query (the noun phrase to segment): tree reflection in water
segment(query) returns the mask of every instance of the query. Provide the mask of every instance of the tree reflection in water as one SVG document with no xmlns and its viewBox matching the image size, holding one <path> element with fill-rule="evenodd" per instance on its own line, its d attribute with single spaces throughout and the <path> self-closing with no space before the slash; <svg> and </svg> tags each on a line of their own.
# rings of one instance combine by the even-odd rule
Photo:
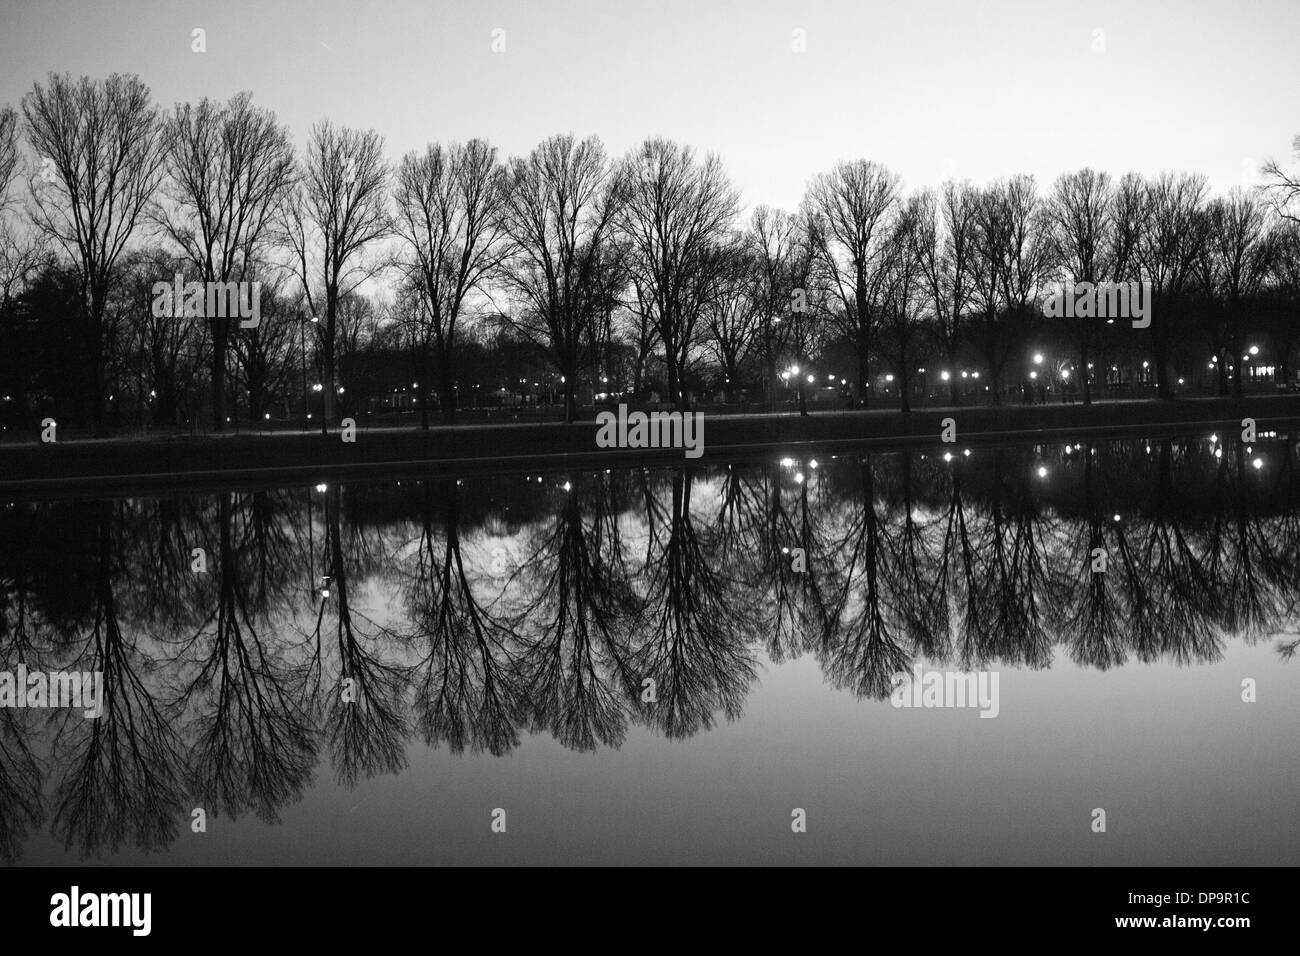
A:
<svg viewBox="0 0 1300 956">
<path fill-rule="evenodd" d="M 1229 642 L 1274 639 L 1283 660 L 1295 656 L 1300 537 L 1300 475 L 1295 444 L 1272 438 L 1251 448 L 1199 437 L 823 455 L 584 472 L 350 483 L 185 496 L 15 502 L 0 511 L 4 548 L 0 553 L 0 669 L 102 670 L 106 691 L 103 717 L 87 721 L 79 711 L 0 709 L 0 858 L 12 862 L 40 826 L 89 856 L 131 845 L 159 850 L 175 839 L 193 805 L 234 818 L 250 813 L 272 822 L 310 786 L 323 754 L 343 784 L 405 768 L 413 733 L 427 745 L 502 755 L 518 746 L 522 732 L 545 733 L 578 752 L 620 746 L 635 724 L 670 737 L 688 737 L 739 716 L 762 667 L 810 655 L 833 685 L 874 701 L 889 695 L 892 674 L 922 660 L 962 668 L 1052 666 L 1058 649 L 1076 665 L 1103 670 L 1135 661 L 1216 662 Z M 192 549 L 205 549 L 207 573 L 192 571 Z"/>
</svg>

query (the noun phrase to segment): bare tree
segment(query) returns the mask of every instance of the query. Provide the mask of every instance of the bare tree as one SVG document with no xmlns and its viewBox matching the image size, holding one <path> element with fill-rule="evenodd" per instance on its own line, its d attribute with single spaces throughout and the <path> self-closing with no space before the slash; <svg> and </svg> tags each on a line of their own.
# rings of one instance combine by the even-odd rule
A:
<svg viewBox="0 0 1300 956">
<path fill-rule="evenodd" d="M 950 181 L 944 184 L 939 198 L 933 204 L 942 221 L 942 226 L 925 224 L 921 235 L 932 237 L 934 242 L 920 249 L 922 271 L 934 312 L 934 330 L 938 345 L 952 371 L 949 376 L 949 399 L 952 405 L 960 404 L 959 377 L 954 374 L 966 332 L 966 317 L 973 295 L 972 264 L 976 252 L 975 231 L 978 191 L 969 182 L 957 183 Z"/>
<path fill-rule="evenodd" d="M 1206 241 L 1209 222 L 1203 211 L 1207 189 L 1205 177 L 1200 175 L 1175 175 L 1167 173 L 1145 183 L 1145 227 L 1142 231 L 1135 252 L 1135 261 L 1144 277 L 1152 283 L 1152 309 L 1160 312 L 1153 316 L 1150 331 L 1153 355 L 1156 367 L 1158 395 L 1165 400 L 1174 398 L 1169 369 L 1173 344 L 1173 324 L 1166 313 L 1186 291 L 1194 275 L 1197 262 Z"/>
<path fill-rule="evenodd" d="M 845 329 L 843 321 L 836 321 L 836 296 L 825 280 L 821 252 L 825 247 L 822 220 L 805 207 L 790 220 L 788 253 L 783 260 L 783 271 L 779 285 L 788 295 L 782 338 L 785 351 L 795 360 L 790 370 L 796 389 L 800 415 L 808 415 L 806 385 L 813 383 L 813 376 L 808 366 L 810 361 L 824 346 L 827 332 L 835 329 L 843 333 Z"/>
<path fill-rule="evenodd" d="M 1053 266 L 1063 280 L 1070 284 L 1086 282 L 1095 283 L 1103 279 L 1104 258 L 1111 246 L 1113 191 L 1110 175 L 1086 168 L 1060 176 L 1046 205 Z M 1091 404 L 1092 399 L 1089 369 L 1094 341 L 1094 319 L 1082 318 L 1071 322 L 1070 330 L 1075 337 L 1079 360 L 1079 373 L 1084 404 Z"/>
<path fill-rule="evenodd" d="M 1220 355 L 1218 363 L 1221 369 L 1230 355 L 1236 370 L 1233 380 L 1234 393 L 1238 398 L 1243 394 L 1245 310 L 1253 303 L 1273 274 L 1273 261 L 1278 248 L 1272 229 L 1268 208 L 1262 197 L 1235 188 L 1225 197 L 1218 197 L 1209 205 L 1209 233 L 1206 251 L 1211 262 L 1211 275 L 1218 278 L 1208 289 L 1217 299 L 1223 315 L 1228 355 Z"/>
<path fill-rule="evenodd" d="M 9 188 L 17 173 L 18 167 L 18 154 L 17 145 L 18 131 L 17 114 L 12 108 L 7 106 L 0 109 L 0 212 L 7 206 Z"/>
<path fill-rule="evenodd" d="M 898 200 L 898 176 L 872 161 L 842 162 L 830 172 L 819 175 L 811 182 L 804 205 L 817 224 L 818 262 L 840 307 L 832 313 L 846 338 L 854 344 L 858 363 L 857 399 L 862 406 L 868 405 L 870 393 L 869 363 L 875 320 L 874 307 L 880 274 L 878 268 L 890 236 L 886 221 Z"/>
<path fill-rule="evenodd" d="M 599 139 L 591 138 L 579 142 L 570 134 L 544 140 L 528 157 L 512 160 L 505 221 L 515 249 L 506 274 L 507 285 L 520 300 L 521 309 L 511 321 L 523 334 L 546 349 L 563 380 L 566 422 L 577 419 L 576 392 L 584 342 L 594 338 L 595 324 L 612 306 L 621 280 L 620 255 L 614 241 L 614 226 L 619 207 L 619 172 L 609 163 Z"/>
<path fill-rule="evenodd" d="M 791 323 L 783 321 L 791 308 L 790 264 L 794 243 L 792 218 L 782 211 L 761 204 L 754 209 L 746 237 L 752 251 L 754 274 L 752 293 L 758 313 L 759 327 L 756 346 L 759 350 L 765 378 L 764 392 L 773 398 L 769 402 L 769 410 L 775 409 L 776 362 L 789 337 Z"/>
<path fill-rule="evenodd" d="M 652 353 L 657 343 L 657 335 L 654 319 L 653 301 L 650 291 L 640 277 L 634 272 L 627 276 L 627 289 L 622 303 L 624 308 L 621 325 L 622 334 L 631 344 L 633 365 L 631 381 L 633 394 L 641 393 L 646 384 Z M 620 259 L 625 262 L 629 261 L 626 243 L 620 243 Z"/>
<path fill-rule="evenodd" d="M 934 230 L 935 219 L 933 194 L 924 192 L 906 199 L 894 218 L 886 260 L 882 270 L 884 277 L 881 314 L 881 346 L 886 361 L 891 368 L 900 394 L 900 410 L 907 414 L 911 409 L 911 386 L 916 373 L 916 361 L 923 356 L 926 336 L 925 310 L 926 298 L 924 261 L 927 253 L 935 247 Z"/>
<path fill-rule="evenodd" d="M 1032 176 L 1018 175 L 1006 181 L 995 183 L 981 193 L 976 219 L 975 298 L 978 310 L 978 323 L 974 342 L 984 358 L 989 375 L 993 404 L 1000 404 L 1003 373 L 1008 361 L 1037 318 L 1035 301 L 1048 260 L 1046 221 Z"/>
<path fill-rule="evenodd" d="M 738 196 L 724 172 L 720 159 L 712 154 L 698 160 L 693 149 L 662 139 L 648 139 L 622 163 L 622 202 L 616 221 L 629 242 L 629 270 L 644 291 L 665 356 L 670 398 L 682 411 L 687 407 L 681 380 L 699 332 L 703 307 L 715 286 L 711 280 L 723 266 L 724 258 L 717 252 L 738 212 Z"/>
<path fill-rule="evenodd" d="M 766 299 L 766 290 L 762 275 L 754 256 L 753 241 L 738 237 L 726 252 L 728 266 L 717 278 L 719 290 L 706 307 L 706 321 L 708 336 L 706 347 L 716 362 L 724 379 L 723 390 L 728 400 L 739 381 L 741 366 L 753 350 L 759 335 Z"/>
<path fill-rule="evenodd" d="M 295 262 L 294 271 L 312 315 L 321 318 L 320 340 L 324 354 L 321 359 L 324 396 L 323 435 L 335 419 L 337 391 L 335 353 L 340 301 L 380 269 L 379 261 L 366 261 L 366 247 L 390 234 L 391 224 L 387 209 L 388 168 L 383 156 L 383 139 L 375 132 L 337 127 L 325 120 L 313 126 L 305 156 L 300 161 L 298 183 L 285 207 L 284 225 Z"/>
<path fill-rule="evenodd" d="M 0 210 L 0 314 L 4 313 L 14 298 L 22 292 L 30 280 L 49 260 L 49 246 L 44 234 L 37 232 L 20 232 L 4 213 Z"/>
<path fill-rule="evenodd" d="M 455 352 L 458 327 L 470 299 L 495 272 L 509 248 L 501 217 L 507 193 L 505 173 L 494 147 L 477 138 L 463 145 L 429 145 L 423 153 L 410 152 L 401 162 L 397 175 L 395 228 L 408 253 L 403 265 L 423 300 L 417 339 L 420 344 L 421 376 L 425 381 L 422 425 L 427 429 L 430 386 L 437 387 L 443 423 L 451 424 L 455 417 Z"/>
<path fill-rule="evenodd" d="M 93 420 L 96 431 L 102 431 L 104 416 L 105 347 L 104 320 L 113 269 L 159 183 L 163 167 L 158 111 L 149 101 L 149 88 L 135 75 L 114 74 L 102 82 L 51 73 L 45 86 L 37 83 L 21 102 L 28 139 L 40 162 L 32 183 L 32 220 L 71 260 L 77 273 L 83 330 L 88 347 L 91 376 Z"/>
<path fill-rule="evenodd" d="M 1292 220 L 1280 223 L 1276 233 L 1277 253 L 1273 261 L 1273 287 L 1277 306 L 1269 311 L 1267 325 L 1276 350 L 1279 382 L 1289 383 L 1291 378 L 1290 356 L 1300 342 L 1300 324 L 1293 319 L 1300 311 L 1300 222 Z"/>
<path fill-rule="evenodd" d="M 273 283 L 261 289 L 260 315 L 262 320 L 257 326 L 237 330 L 232 344 L 236 362 L 232 375 L 236 385 L 246 393 L 249 422 L 254 425 L 270 416 L 270 411 L 276 399 L 282 399 L 287 414 L 287 396 L 298 370 L 293 362 L 302 316 L 280 292 L 280 283 Z"/>
<path fill-rule="evenodd" d="M 256 272 L 264 246 L 271 237 L 277 213 L 294 179 L 294 156 L 287 129 L 278 124 L 274 112 L 252 106 L 251 93 L 242 92 L 224 104 L 205 98 L 197 104 L 178 104 L 162 123 L 170 177 L 162 192 L 169 201 L 156 212 L 160 229 L 179 249 L 185 264 L 196 272 L 195 279 L 207 283 L 248 282 Z M 214 430 L 223 431 L 227 415 L 227 366 L 232 320 L 229 316 L 207 316 L 211 335 L 210 378 Z"/>
<path fill-rule="evenodd" d="M 48 250 L 44 235 L 40 233 L 20 233 L 11 217 L 7 213 L 11 198 L 8 191 L 18 172 L 18 154 L 17 145 L 18 131 L 17 114 L 11 107 L 0 108 L 0 314 L 4 313 L 13 298 L 22 291 L 28 280 L 47 259 Z"/>
<path fill-rule="evenodd" d="M 1269 181 L 1265 187 L 1277 212 L 1285 218 L 1295 222 L 1300 222 L 1300 176 L 1285 173 L 1278 162 L 1271 160 L 1264 165 L 1262 172 Z M 1300 133 L 1292 141 L 1294 156 L 1300 161 Z"/>
</svg>

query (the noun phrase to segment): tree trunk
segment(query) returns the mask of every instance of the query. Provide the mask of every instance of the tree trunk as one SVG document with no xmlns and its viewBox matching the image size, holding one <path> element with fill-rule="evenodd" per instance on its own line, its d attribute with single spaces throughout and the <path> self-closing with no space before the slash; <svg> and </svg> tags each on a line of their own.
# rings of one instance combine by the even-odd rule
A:
<svg viewBox="0 0 1300 956">
<path fill-rule="evenodd" d="M 225 359 L 228 346 L 229 332 L 229 319 L 212 317 L 208 320 L 212 336 L 213 352 L 211 359 L 211 394 L 214 430 L 218 432 L 224 431 L 225 419 L 225 400 L 226 378 Z"/>
<path fill-rule="evenodd" d="M 430 426 L 430 403 L 432 399 L 432 390 L 431 383 L 433 379 L 430 355 L 426 344 L 422 349 L 418 360 L 417 381 L 412 384 L 417 385 L 422 384 L 418 398 L 421 411 L 421 428 L 427 431 Z"/>
<path fill-rule="evenodd" d="M 574 374 L 566 374 L 564 377 L 564 385 L 565 423 L 572 423 L 577 421 L 577 408 L 575 378 Z"/>
<path fill-rule="evenodd" d="M 685 397 L 680 385 L 679 370 L 676 357 L 669 349 L 667 356 L 668 362 L 668 384 L 669 398 L 672 405 L 680 411 L 686 411 Z"/>
<path fill-rule="evenodd" d="M 327 307 L 327 316 L 325 333 L 323 337 L 324 353 L 322 360 L 322 377 L 323 395 L 321 435 L 328 434 L 330 425 L 334 422 L 336 412 L 335 403 L 335 376 L 334 365 L 335 343 L 335 319 L 336 305 L 330 302 Z"/>
<path fill-rule="evenodd" d="M 949 368 L 949 377 L 948 386 L 950 397 L 950 402 L 952 406 L 961 406 L 961 399 L 958 382 L 957 367 L 957 350 L 955 345 L 947 352 L 947 357 Z"/>
<path fill-rule="evenodd" d="M 1157 376 L 1157 387 L 1158 397 L 1164 400 L 1173 400 L 1174 396 L 1171 385 L 1163 348 L 1155 349 Z"/>
<path fill-rule="evenodd" d="M 764 393 L 767 398 L 768 412 L 775 412 L 777 404 L 775 356 L 769 345 L 765 359 L 766 371 L 766 381 L 764 387 Z"/>
<path fill-rule="evenodd" d="M 858 396 L 860 408 L 870 408 L 870 403 L 869 359 L 864 346 L 858 350 Z"/>
<path fill-rule="evenodd" d="M 1244 357 L 1239 360 L 1235 359 L 1236 355 L 1244 355 L 1242 338 L 1237 329 L 1234 311 L 1232 327 L 1231 341 L 1236 368 L 1236 373 L 1233 378 L 1233 392 L 1235 397 L 1242 398 L 1244 390 L 1244 379 L 1247 372 L 1247 362 Z"/>
<path fill-rule="evenodd" d="M 104 389 L 105 377 L 103 363 L 103 320 L 104 304 L 93 292 L 90 297 L 89 334 L 91 373 L 89 377 L 94 392 L 90 399 L 95 436 L 104 434 Z"/>
<path fill-rule="evenodd" d="M 1081 339 L 1080 356 L 1080 366 L 1082 378 L 1082 396 L 1084 405 L 1091 405 L 1092 399 L 1090 377 L 1088 373 L 1088 364 L 1090 355 L 1089 340 L 1085 333 Z"/>
<path fill-rule="evenodd" d="M 451 425 L 455 423 L 456 407 L 456 394 L 454 385 L 447 376 L 444 374 L 439 376 L 438 394 L 441 408 L 441 422 L 445 425 Z"/>
</svg>

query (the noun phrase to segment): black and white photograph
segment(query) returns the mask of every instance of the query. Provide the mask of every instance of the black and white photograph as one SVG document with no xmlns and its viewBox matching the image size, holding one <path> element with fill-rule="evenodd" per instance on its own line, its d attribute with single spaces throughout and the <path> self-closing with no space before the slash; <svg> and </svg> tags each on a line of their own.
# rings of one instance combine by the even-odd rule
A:
<svg viewBox="0 0 1300 956">
<path fill-rule="evenodd" d="M 337 941 L 360 922 L 371 945 L 404 938 L 382 907 L 516 929 L 540 894 L 504 871 L 564 867 L 574 899 L 680 897 L 702 932 L 727 927 L 742 899 L 771 900 L 778 920 L 821 894 L 800 869 L 862 869 L 838 907 L 937 941 L 1112 939 L 1258 945 L 1284 931 L 1286 886 L 1300 859 L 1300 5 L 1293 0 L 484 0 L 0 0 L 0 876 L 6 923 L 63 942 Z M 609 932 L 658 935 L 662 917 L 629 908 Z"/>
</svg>

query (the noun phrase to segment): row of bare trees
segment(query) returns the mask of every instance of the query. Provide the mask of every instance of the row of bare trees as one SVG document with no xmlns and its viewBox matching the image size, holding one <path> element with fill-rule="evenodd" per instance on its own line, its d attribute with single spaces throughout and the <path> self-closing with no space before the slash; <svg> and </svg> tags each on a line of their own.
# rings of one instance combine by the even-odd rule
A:
<svg viewBox="0 0 1300 956">
<path fill-rule="evenodd" d="M 1296 343 L 1300 234 L 1297 182 L 1274 162 L 1265 167 L 1269 187 L 1212 197 L 1201 175 L 1122 176 L 1086 169 L 1064 174 L 1046 192 L 1024 174 L 982 186 L 960 181 L 906 193 L 896 174 L 872 161 L 846 161 L 813 178 L 794 213 L 760 206 L 742 223 L 739 195 L 718 158 L 664 139 L 650 139 L 615 160 L 594 137 L 552 136 L 527 155 L 504 160 L 485 140 L 430 145 L 389 166 L 379 134 L 318 123 L 300 153 L 272 112 L 253 105 L 250 94 L 159 109 L 138 77 L 114 74 L 103 81 L 52 74 L 23 98 L 20 113 L 0 109 L 0 315 L 52 255 L 76 276 L 75 336 L 87 351 L 95 428 L 103 430 L 114 287 L 133 242 L 152 236 L 189 280 L 224 283 L 275 278 L 297 321 L 312 317 L 323 382 L 323 428 L 335 422 L 341 308 L 382 272 L 396 281 L 392 323 L 436 393 L 444 422 L 454 420 L 459 349 L 468 328 L 489 317 L 545 352 L 562 382 L 566 421 L 577 417 L 580 382 L 591 383 L 616 339 L 635 353 L 634 388 L 641 388 L 652 355 L 663 364 L 669 400 L 686 407 L 686 375 L 703 364 L 714 368 L 724 392 L 758 380 L 770 398 L 781 362 L 802 364 L 834 354 L 855 371 L 854 398 L 870 404 L 874 369 L 894 375 L 905 411 L 920 359 L 974 357 L 986 371 L 995 402 L 1013 358 L 1041 319 L 1040 298 L 1060 283 L 1149 280 L 1159 318 L 1144 335 L 1162 396 L 1172 397 L 1173 351 L 1185 334 L 1177 317 L 1193 312 L 1218 361 L 1221 391 L 1242 386 L 1237 356 L 1266 299 L 1290 310 L 1277 329 L 1283 368 Z M 230 359 L 245 346 L 228 319 L 208 317 L 204 352 L 214 428 L 228 421 Z M 1070 322 L 1085 402 L 1092 399 L 1089 368 L 1105 330 L 1095 321 Z M 12 195 L 25 152 L 29 190 L 24 203 Z"/>
</svg>

